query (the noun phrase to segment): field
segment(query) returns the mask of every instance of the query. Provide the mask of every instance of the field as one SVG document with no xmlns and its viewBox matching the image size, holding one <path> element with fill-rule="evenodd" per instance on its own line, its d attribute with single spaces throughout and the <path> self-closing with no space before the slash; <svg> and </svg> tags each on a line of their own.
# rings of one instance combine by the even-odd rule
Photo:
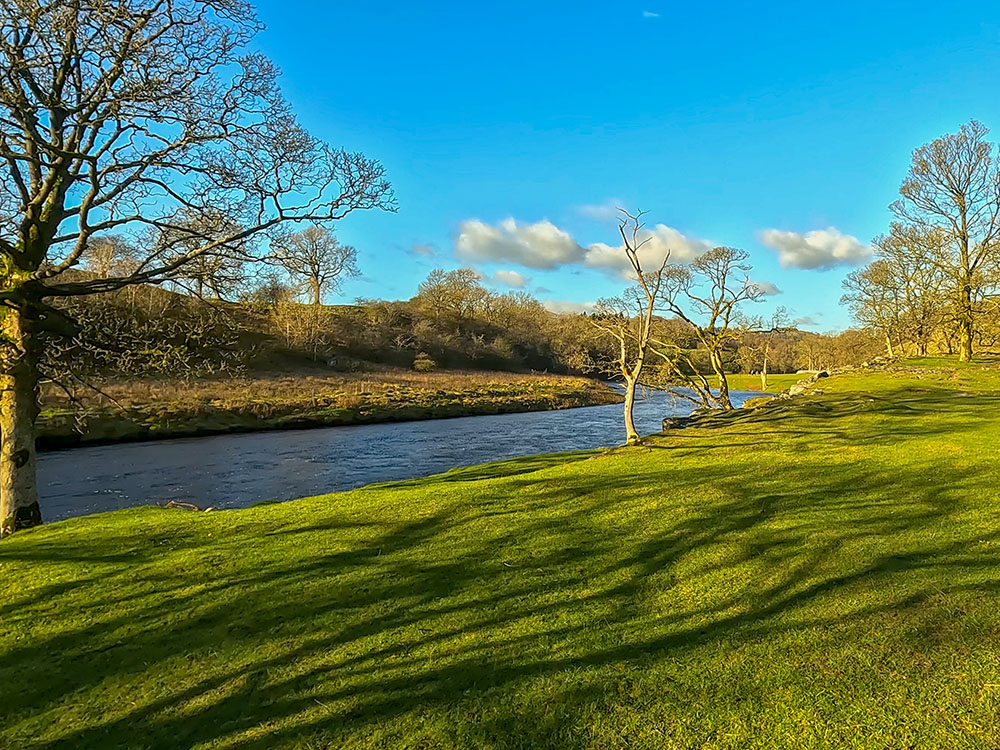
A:
<svg viewBox="0 0 1000 750">
<path fill-rule="evenodd" d="M 812 373 L 781 373 L 768 375 L 768 383 L 767 392 L 776 393 L 785 390 L 798 381 L 809 377 Z M 761 391 L 760 375 L 734 374 L 726 376 L 731 390 Z M 714 378 L 709 379 L 714 389 L 715 383 Z"/>
<path fill-rule="evenodd" d="M 377 373 L 327 374 L 299 373 L 238 379 L 222 378 L 188 382 L 173 380 L 137 380 L 102 383 L 99 391 L 84 392 L 81 403 L 73 403 L 55 387 L 45 392 L 39 427 L 41 445 L 58 448 L 83 442 L 107 442 L 294 427 L 326 426 L 555 409 L 620 402 L 622 397 L 603 384 L 586 378 L 494 372 L 441 372 L 421 373 L 389 369 Z"/>
<path fill-rule="evenodd" d="M 946 362 L 910 362 L 904 371 L 839 375 L 822 382 L 823 391 L 653 437 L 646 446 L 596 453 L 538 456 L 296 502 L 214 513 L 145 508 L 65 521 L 18 534 L 0 545 L 0 748 L 998 748 L 1000 742 L 1000 370 L 995 363 L 960 368 Z"/>
</svg>

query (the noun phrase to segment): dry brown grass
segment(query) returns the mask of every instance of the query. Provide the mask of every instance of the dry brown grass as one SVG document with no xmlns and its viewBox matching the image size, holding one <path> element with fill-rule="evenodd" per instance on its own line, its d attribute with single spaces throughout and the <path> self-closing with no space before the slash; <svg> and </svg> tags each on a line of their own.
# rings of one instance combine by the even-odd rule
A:
<svg viewBox="0 0 1000 750">
<path fill-rule="evenodd" d="M 578 377 L 492 372 L 451 371 L 420 373 L 404 370 L 388 370 L 376 373 L 288 374 L 175 381 L 155 379 L 99 383 L 100 391 L 90 390 L 76 394 L 76 400 L 51 386 L 43 393 L 40 432 L 44 445 L 71 445 L 79 442 L 124 440 L 271 428 L 333 425 L 566 408 L 617 402 L 620 397 L 600 382 Z"/>
<path fill-rule="evenodd" d="M 335 393 L 362 396 L 381 394 L 394 387 L 425 391 L 460 391 L 502 385 L 579 387 L 583 385 L 591 386 L 594 381 L 584 378 L 543 374 L 471 371 L 447 371 L 423 373 L 400 369 L 374 373 L 332 373 L 328 375 L 279 373 L 249 376 L 208 378 L 189 380 L 152 379 L 96 382 L 97 390 L 81 387 L 74 394 L 74 398 L 87 407 L 107 405 L 116 402 L 124 406 L 182 401 L 197 402 L 231 402 L 297 398 L 310 395 Z M 43 390 L 42 408 L 74 408 L 73 400 L 61 389 L 51 386 Z"/>
</svg>

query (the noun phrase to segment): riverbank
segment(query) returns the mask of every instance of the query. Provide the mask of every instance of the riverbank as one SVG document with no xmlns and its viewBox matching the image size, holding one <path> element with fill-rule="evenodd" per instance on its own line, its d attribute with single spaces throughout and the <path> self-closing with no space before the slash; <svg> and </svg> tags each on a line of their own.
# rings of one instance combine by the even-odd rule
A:
<svg viewBox="0 0 1000 750">
<path fill-rule="evenodd" d="M 0 544 L 0 747 L 291 748 L 330 747 L 667 747 L 772 748 L 996 747 L 1000 686 L 1000 371 L 994 366 L 922 370 L 918 363 L 905 372 L 865 372 L 824 379 L 822 391 L 669 432 L 633 449 L 536 456 L 289 503 L 221 513 L 142 508 L 76 519 L 20 533 Z"/>
<path fill-rule="evenodd" d="M 322 493 L 347 490 L 375 482 L 415 479 L 460 467 L 542 453 L 587 450 L 618 445 L 625 440 L 621 404 L 543 411 L 306 430 L 265 431 L 164 441 L 82 447 L 67 451 L 42 452 L 38 464 L 40 498 L 45 521 L 178 500 L 204 507 L 241 508 L 268 501 L 285 501 Z M 692 403 L 660 391 L 643 391 L 635 407 L 635 423 L 642 434 L 658 431 L 665 416 L 688 416 Z M 756 394 L 732 392 L 734 404 Z"/>
<path fill-rule="evenodd" d="M 101 383 L 101 393 L 86 393 L 81 403 L 74 403 L 54 389 L 46 394 L 39 420 L 39 446 L 48 450 L 84 445 L 279 429 L 336 426 L 549 410 L 618 403 L 622 396 L 602 382 L 577 377 L 486 372 L 445 372 L 417 373 L 393 370 L 376 373 L 319 375 L 305 374 L 211 379 L 187 382 L 157 380 Z"/>
</svg>

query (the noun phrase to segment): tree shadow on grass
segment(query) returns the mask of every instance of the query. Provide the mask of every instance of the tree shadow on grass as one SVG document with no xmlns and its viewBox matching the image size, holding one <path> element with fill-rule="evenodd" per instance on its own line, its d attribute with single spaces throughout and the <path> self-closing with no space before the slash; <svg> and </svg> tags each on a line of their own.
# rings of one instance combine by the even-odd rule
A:
<svg viewBox="0 0 1000 750">
<path fill-rule="evenodd" d="M 884 444 L 912 437 L 956 436 L 980 429 L 983 419 L 1000 413 L 1000 396 L 989 393 L 963 393 L 947 388 L 925 388 L 918 390 L 908 389 L 876 394 L 855 393 L 814 395 L 789 401 L 779 401 L 756 409 L 708 414 L 694 421 L 690 427 L 667 431 L 646 441 L 649 448 L 675 447 L 687 442 L 695 442 L 701 448 L 711 447 L 703 443 L 705 433 L 725 432 L 725 439 L 716 446 L 730 448 L 735 445 L 757 443 L 776 437 L 786 441 L 803 438 L 815 446 L 830 441 L 853 445 Z"/>
<path fill-rule="evenodd" d="M 532 455 L 485 464 L 453 469 L 443 473 L 415 479 L 373 484 L 367 487 L 391 488 L 420 487 L 435 483 L 476 481 L 506 477 L 529 473 L 590 458 L 604 451 L 596 449 Z"/>
<path fill-rule="evenodd" d="M 509 482 L 478 485 L 448 475 L 362 491 L 370 517 L 347 517 L 322 499 L 242 512 L 230 537 L 205 536 L 195 517 L 88 538 L 86 520 L 68 527 L 81 533 L 27 535 L 0 546 L 0 564 L 22 574 L 41 564 L 68 578 L 29 591 L 7 615 L 40 631 L 31 638 L 0 641 L 0 716 L 11 747 L 342 747 L 352 744 L 486 747 L 611 745 L 616 735 L 646 732 L 622 718 L 622 707 L 660 705 L 652 714 L 682 715 L 675 691 L 696 703 L 726 688 L 700 688 L 678 664 L 706 659 L 706 668 L 724 669 L 708 657 L 716 648 L 753 655 L 759 643 L 786 643 L 778 653 L 797 659 L 806 632 L 823 639 L 827 660 L 863 642 L 874 656 L 897 653 L 895 635 L 878 630 L 888 617 L 903 618 L 911 653 L 942 647 L 933 623 L 951 627 L 951 608 L 983 601 L 965 627 L 994 629 L 1000 580 L 1000 522 L 982 501 L 980 478 L 926 455 L 900 468 L 891 482 L 880 465 L 836 465 L 837 445 L 748 473 L 748 465 L 723 454 L 742 438 L 760 437 L 765 419 L 732 423 L 724 441 L 709 439 L 714 431 L 690 431 L 702 460 L 673 469 L 666 453 L 630 450 L 539 479 L 530 473 L 564 463 L 544 457 L 461 471 L 465 479 L 506 476 Z M 918 401 L 853 412 L 891 421 L 900 440 L 926 436 L 936 425 L 907 423 L 930 404 Z M 786 433 L 856 441 L 878 427 L 863 420 L 836 430 L 807 410 Z M 744 700 L 768 700 L 759 687 L 743 680 Z M 857 405 L 847 400 L 829 405 L 836 421 Z M 971 412 L 948 418 L 947 431 L 975 418 Z M 659 676 L 653 697 L 645 673 Z"/>
</svg>

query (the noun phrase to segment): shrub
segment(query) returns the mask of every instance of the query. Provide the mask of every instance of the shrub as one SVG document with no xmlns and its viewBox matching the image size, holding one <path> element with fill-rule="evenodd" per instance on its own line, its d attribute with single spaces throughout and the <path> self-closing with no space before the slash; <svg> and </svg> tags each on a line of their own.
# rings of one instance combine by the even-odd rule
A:
<svg viewBox="0 0 1000 750">
<path fill-rule="evenodd" d="M 413 364 L 413 369 L 419 372 L 429 372 L 435 370 L 438 366 L 434 359 L 424 352 L 419 352 L 415 357 Z"/>
</svg>

